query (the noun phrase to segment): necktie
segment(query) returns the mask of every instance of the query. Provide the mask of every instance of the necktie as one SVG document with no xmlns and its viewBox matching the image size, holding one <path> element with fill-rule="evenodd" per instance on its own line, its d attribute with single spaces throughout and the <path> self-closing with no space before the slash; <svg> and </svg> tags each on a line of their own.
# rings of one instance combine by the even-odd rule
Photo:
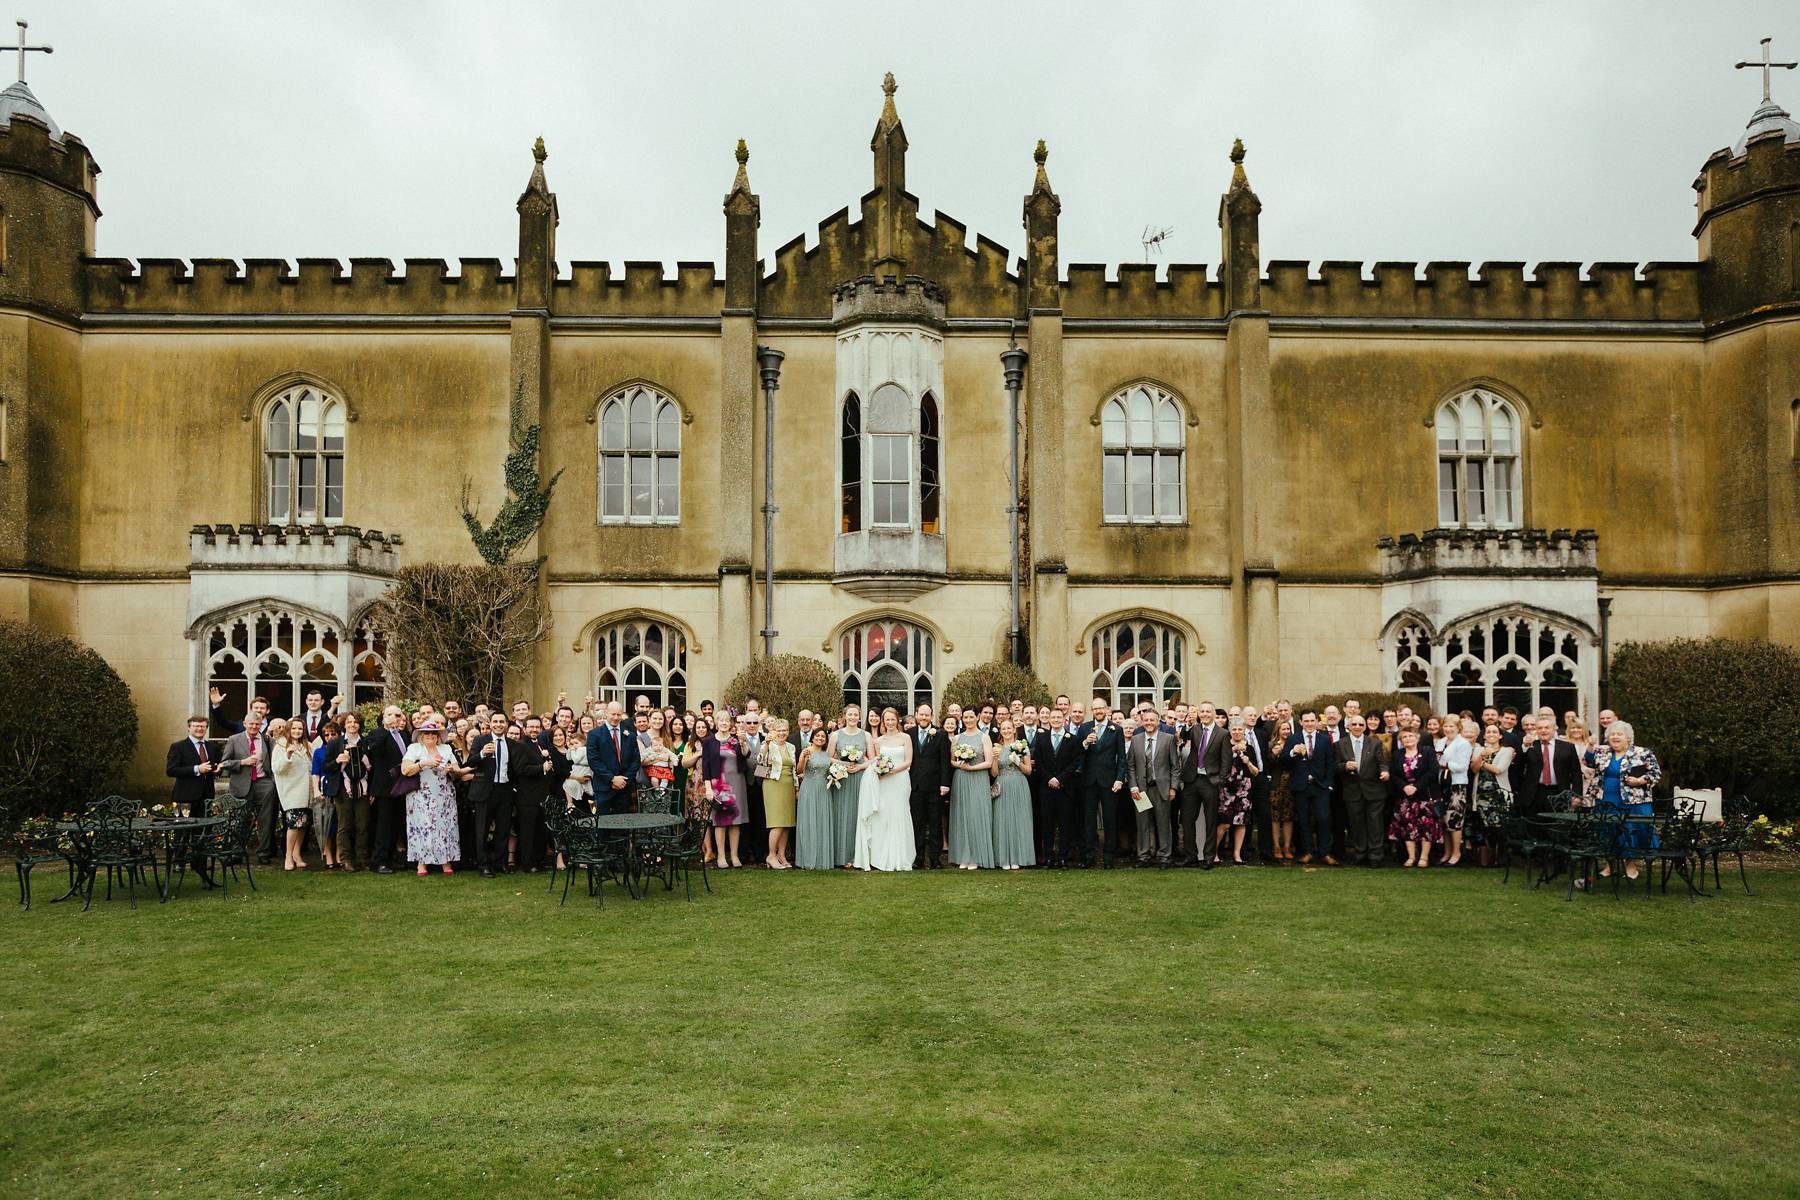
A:
<svg viewBox="0 0 1800 1200">
<path fill-rule="evenodd" d="M 1314 743 L 1314 735 L 1309 732 L 1306 736 L 1306 742 L 1307 752 L 1309 756 L 1313 753 Z"/>
<path fill-rule="evenodd" d="M 262 749 L 262 744 L 260 738 L 252 744 L 252 782 L 260 780 L 260 760 Z"/>
<path fill-rule="evenodd" d="M 1542 744 L 1542 774 L 1541 781 L 1543 786 L 1550 787 L 1554 785 L 1554 780 L 1552 764 L 1554 741 Z"/>
<path fill-rule="evenodd" d="M 204 742 L 194 738 L 194 743 L 200 763 L 204 764 L 208 761 L 206 748 Z"/>
<path fill-rule="evenodd" d="M 496 782 L 503 783 L 509 782 L 507 774 L 506 758 L 507 750 L 506 739 L 502 738 L 496 740 Z"/>
<path fill-rule="evenodd" d="M 1149 734 L 1146 739 L 1145 756 L 1147 761 L 1153 762 L 1154 758 L 1154 750 L 1155 734 Z"/>
<path fill-rule="evenodd" d="M 622 761 L 622 748 L 618 726 L 609 724 L 615 749 L 615 762 Z"/>
<path fill-rule="evenodd" d="M 1203 759 L 1210 739 L 1211 725 L 1209 725 L 1203 728 L 1200 746 L 1200 754 Z"/>
</svg>

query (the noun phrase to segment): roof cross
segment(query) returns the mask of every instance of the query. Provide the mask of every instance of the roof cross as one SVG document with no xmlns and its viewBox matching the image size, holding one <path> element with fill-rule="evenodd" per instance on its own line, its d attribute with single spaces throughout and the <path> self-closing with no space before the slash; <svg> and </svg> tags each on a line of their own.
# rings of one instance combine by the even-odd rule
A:
<svg viewBox="0 0 1800 1200">
<path fill-rule="evenodd" d="M 24 21 L 16 21 L 19 31 L 18 46 L 0 46 L 0 53 L 11 51 L 19 53 L 18 66 L 18 82 L 23 83 L 25 79 L 25 71 L 26 53 L 33 52 L 53 53 L 53 48 L 48 45 L 34 46 L 26 44 L 26 32 L 29 24 Z"/>
<path fill-rule="evenodd" d="M 1762 101 L 1765 105 L 1771 102 L 1770 87 L 1771 69 L 1796 69 L 1800 64 L 1795 62 L 1771 62 L 1771 46 L 1772 38 L 1766 37 L 1761 40 L 1762 57 L 1760 61 L 1741 61 L 1735 65 L 1735 69 L 1760 68 L 1762 73 Z"/>
</svg>

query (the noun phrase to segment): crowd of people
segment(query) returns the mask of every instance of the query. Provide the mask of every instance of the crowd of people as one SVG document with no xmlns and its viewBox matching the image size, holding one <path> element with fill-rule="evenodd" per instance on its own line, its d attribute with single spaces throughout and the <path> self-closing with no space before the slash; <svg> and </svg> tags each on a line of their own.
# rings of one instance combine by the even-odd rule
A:
<svg viewBox="0 0 1800 1200">
<path fill-rule="evenodd" d="M 1661 768 L 1627 723 L 1603 709 L 1592 734 L 1577 713 L 1507 708 L 1437 715 L 1402 707 L 1364 714 L 1356 701 L 1295 713 L 1287 700 L 1247 707 L 1178 702 L 1115 711 L 1105 700 L 949 705 L 940 720 L 929 703 L 909 713 L 847 706 L 836 716 L 801 710 L 791 722 L 750 699 L 741 710 L 655 708 L 648 698 L 571 706 L 564 695 L 546 712 L 521 699 L 505 711 L 454 701 L 383 709 L 380 729 L 365 730 L 357 713 L 312 691 L 300 716 L 273 719 L 259 696 L 241 722 L 225 718 L 215 691 L 211 716 L 195 716 L 167 756 L 175 804 L 203 812 L 220 778 L 258 813 L 258 861 L 305 871 L 309 839 L 321 869 L 452 874 L 459 867 L 490 877 L 551 866 L 543 813 L 558 804 L 586 813 L 629 812 L 651 788 L 706 830 L 706 857 L 714 868 L 835 869 L 1214 867 L 1232 865 L 1493 866 L 1508 812 L 1541 812 L 1557 798 L 1633 816 L 1647 815 Z M 215 725 L 231 731 L 220 747 L 207 736 Z M 1621 854 L 1632 879 L 1642 864 Z"/>
</svg>

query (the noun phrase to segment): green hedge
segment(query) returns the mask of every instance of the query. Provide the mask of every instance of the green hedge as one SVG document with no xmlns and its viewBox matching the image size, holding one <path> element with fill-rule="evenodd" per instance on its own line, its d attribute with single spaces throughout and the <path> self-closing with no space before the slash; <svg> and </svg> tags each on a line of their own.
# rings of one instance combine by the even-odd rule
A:
<svg viewBox="0 0 1800 1200">
<path fill-rule="evenodd" d="M 822 660 L 798 654 L 780 654 L 755 660 L 739 672 L 724 689 L 723 704 L 740 712 L 749 698 L 757 699 L 764 711 L 793 721 L 802 709 L 833 715 L 843 707 L 843 687 L 837 675 Z"/>
<path fill-rule="evenodd" d="M 0 821 L 9 830 L 25 817 L 66 813 L 120 789 L 138 743 L 138 718 L 128 686 L 98 653 L 71 640 L 25 624 L 0 619 Z M 182 731 L 171 730 L 171 740 Z"/>
<path fill-rule="evenodd" d="M 966 707 L 991 702 L 1006 704 L 1015 699 L 1035 705 L 1045 705 L 1052 702 L 1053 697 L 1046 685 L 1029 668 L 1000 661 L 990 661 L 967 667 L 951 679 L 943 692 L 943 706 L 953 703 Z"/>
<path fill-rule="evenodd" d="M 1665 787 L 1720 787 L 1727 797 L 1745 794 L 1759 811 L 1783 821 L 1800 815 L 1800 652 L 1768 642 L 1715 638 L 1622 643 L 1612 656 L 1610 684 L 1610 706 L 1633 726 L 1636 741 L 1656 754 L 1663 768 Z"/>
</svg>

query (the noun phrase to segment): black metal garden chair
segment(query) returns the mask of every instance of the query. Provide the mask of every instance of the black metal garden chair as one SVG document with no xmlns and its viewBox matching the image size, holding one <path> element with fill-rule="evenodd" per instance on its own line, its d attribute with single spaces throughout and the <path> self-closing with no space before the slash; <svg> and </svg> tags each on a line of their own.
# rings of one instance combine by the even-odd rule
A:
<svg viewBox="0 0 1800 1200">
<path fill-rule="evenodd" d="M 1705 864 L 1709 859 L 1712 866 L 1716 892 L 1723 892 L 1719 866 L 1720 859 L 1727 855 L 1735 856 L 1740 874 L 1740 880 L 1747 895 L 1755 895 L 1748 884 L 1745 866 L 1745 853 L 1749 843 L 1752 819 L 1751 806 L 1746 796 L 1740 795 L 1725 803 L 1722 821 L 1706 826 L 1702 840 L 1695 848 L 1700 860 L 1700 883 L 1704 886 Z"/>
<path fill-rule="evenodd" d="M 90 907 L 99 873 L 105 870 L 107 877 L 107 898 L 110 902 L 115 879 L 128 888 L 131 905 L 135 910 L 135 887 L 145 868 L 149 868 L 153 882 L 160 894 L 161 882 L 155 839 L 149 832 L 133 829 L 137 806 L 121 797 L 110 796 L 89 807 L 80 823 L 89 843 L 86 859 L 88 876 L 83 911 Z"/>
<path fill-rule="evenodd" d="M 203 831 L 197 847 L 200 858 L 212 867 L 215 879 L 227 898 L 229 879 L 236 877 L 236 869 L 241 865 L 252 891 L 257 890 L 253 877 L 250 848 L 253 840 L 255 817 L 251 800 L 233 797 L 214 800 L 212 815 L 222 818 L 222 822 Z"/>
<path fill-rule="evenodd" d="M 20 893 L 19 903 L 29 910 L 32 903 L 32 873 L 36 866 L 57 862 L 65 863 L 68 873 L 68 890 L 71 895 L 77 887 L 77 870 L 80 859 L 72 835 L 51 830 L 23 834 L 16 838 L 13 850 Z"/>
</svg>

